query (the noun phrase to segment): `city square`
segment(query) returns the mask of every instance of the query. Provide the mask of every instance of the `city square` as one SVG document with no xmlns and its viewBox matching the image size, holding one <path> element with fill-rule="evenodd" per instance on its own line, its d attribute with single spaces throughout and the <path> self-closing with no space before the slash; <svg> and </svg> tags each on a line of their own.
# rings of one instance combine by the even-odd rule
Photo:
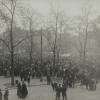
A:
<svg viewBox="0 0 100 100">
<path fill-rule="evenodd" d="M 100 0 L 0 0 L 0 100 L 99 100 L 100 98 L 100 4 Z"/>
</svg>

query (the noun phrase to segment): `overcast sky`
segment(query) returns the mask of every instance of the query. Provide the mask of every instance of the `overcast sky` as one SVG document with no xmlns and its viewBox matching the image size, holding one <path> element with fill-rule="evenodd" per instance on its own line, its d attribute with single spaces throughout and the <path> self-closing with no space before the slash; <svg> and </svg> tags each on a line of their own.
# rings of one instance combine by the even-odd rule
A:
<svg viewBox="0 0 100 100">
<path fill-rule="evenodd" d="M 27 4 L 29 4 L 30 5 L 40 13 L 44 15 L 46 15 L 50 12 L 52 3 L 54 7 L 58 7 L 62 9 L 66 12 L 67 15 L 72 16 L 76 16 L 80 14 L 81 10 L 82 7 L 88 4 L 89 5 L 91 5 L 92 9 L 94 12 L 95 13 L 99 14 L 100 12 L 100 0 L 28 0 Z"/>
</svg>

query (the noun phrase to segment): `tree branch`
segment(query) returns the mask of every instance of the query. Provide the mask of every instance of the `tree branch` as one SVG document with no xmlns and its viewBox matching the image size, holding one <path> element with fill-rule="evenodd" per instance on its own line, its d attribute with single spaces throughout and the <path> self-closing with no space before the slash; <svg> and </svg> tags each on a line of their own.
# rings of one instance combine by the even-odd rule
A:
<svg viewBox="0 0 100 100">
<path fill-rule="evenodd" d="M 13 8 L 12 15 L 14 15 L 16 8 L 16 0 L 14 5 L 13 3 Z"/>
<path fill-rule="evenodd" d="M 50 38 L 48 38 L 44 33 L 43 35 L 46 39 L 50 47 L 51 50 L 53 48 L 51 43 Z"/>
<path fill-rule="evenodd" d="M 28 37 L 24 38 L 18 42 L 14 45 L 14 48 L 21 44 L 21 43 L 27 39 L 27 38 Z"/>
<path fill-rule="evenodd" d="M 0 8 L 0 19 L 4 21 L 5 21 L 6 24 L 10 19 L 7 15 L 8 14 L 5 14 Z"/>
<path fill-rule="evenodd" d="M 4 2 L 0 1 L 1 4 L 6 8 L 7 8 L 7 9 L 12 15 L 12 11 L 11 10 Z"/>
<path fill-rule="evenodd" d="M 6 41 L 0 38 L 0 41 L 3 42 L 8 49 L 10 51 L 11 51 L 9 46 L 6 42 Z"/>
</svg>

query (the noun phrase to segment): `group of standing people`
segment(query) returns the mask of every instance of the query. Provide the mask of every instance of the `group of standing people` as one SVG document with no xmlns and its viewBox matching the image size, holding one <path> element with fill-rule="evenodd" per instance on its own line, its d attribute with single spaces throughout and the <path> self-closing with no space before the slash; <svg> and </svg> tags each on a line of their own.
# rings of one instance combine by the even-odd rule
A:
<svg viewBox="0 0 100 100">
<path fill-rule="evenodd" d="M 22 84 L 19 82 L 18 81 L 17 88 L 17 96 L 20 98 L 24 99 L 28 94 L 28 92 L 26 84 L 25 84 L 23 80 Z M 4 100 L 8 100 L 9 92 L 9 91 L 6 87 L 4 94 L 4 96 L 1 90 L 0 88 L 0 100 L 3 100 L 4 97 Z"/>
<path fill-rule="evenodd" d="M 67 100 L 67 90 L 68 86 L 67 82 L 62 80 L 62 81 L 57 80 L 59 81 L 56 80 L 58 79 L 54 79 L 52 80 L 51 81 L 51 85 L 54 92 L 55 90 L 56 94 L 56 100 L 60 100 L 62 94 L 62 96 L 63 100 Z"/>
<path fill-rule="evenodd" d="M 59 84 L 56 89 L 56 100 L 60 100 L 61 95 L 62 93 L 63 100 L 67 100 L 67 92 L 66 94 L 67 88 L 65 84 Z"/>
<path fill-rule="evenodd" d="M 25 98 L 28 94 L 28 90 L 26 85 L 24 81 L 23 80 L 22 84 L 19 82 L 18 81 L 17 88 L 17 96 L 20 98 Z"/>
<path fill-rule="evenodd" d="M 53 90 L 55 90 L 56 94 L 56 100 L 60 100 L 62 94 L 62 96 L 63 100 L 67 100 L 67 92 L 66 94 L 67 90 L 67 86 L 64 84 L 55 83 L 54 88 L 53 86 Z"/>
<path fill-rule="evenodd" d="M 5 89 L 4 95 L 3 94 L 0 88 L 0 100 L 2 100 L 4 96 L 4 98 L 4 100 L 8 100 L 9 93 L 8 89 Z"/>
</svg>

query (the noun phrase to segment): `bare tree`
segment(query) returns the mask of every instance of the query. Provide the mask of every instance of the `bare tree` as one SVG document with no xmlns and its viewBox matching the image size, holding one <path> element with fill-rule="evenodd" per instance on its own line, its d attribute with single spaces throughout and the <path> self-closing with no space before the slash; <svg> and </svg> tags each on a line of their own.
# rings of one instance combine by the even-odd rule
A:
<svg viewBox="0 0 100 100">
<path fill-rule="evenodd" d="M 65 13 L 62 11 L 58 11 L 58 8 L 57 10 L 53 9 L 51 13 L 52 13 L 51 16 L 52 14 L 51 21 L 49 18 L 49 23 L 47 20 L 46 34 L 47 32 L 46 38 L 48 42 L 49 46 L 50 49 L 53 54 L 53 67 L 55 68 L 58 63 L 60 63 L 60 59 L 61 47 L 62 43 L 61 45 L 62 40 L 62 36 L 61 36 L 63 32 L 64 34 L 64 30 L 66 26 L 66 21 L 68 21 L 64 19 L 66 19 Z"/>
<path fill-rule="evenodd" d="M 41 26 L 41 66 L 43 66 L 43 31 Z"/>
<path fill-rule="evenodd" d="M 88 36 L 88 32 L 89 24 L 89 17 L 90 11 L 85 11 L 86 20 L 85 25 L 85 26 L 84 30 L 83 30 L 85 34 L 84 43 L 84 48 L 83 53 L 84 51 L 83 56 L 83 63 L 86 64 L 86 60 L 87 50 Z"/>
<path fill-rule="evenodd" d="M 34 47 L 34 39 L 35 29 L 37 25 L 37 19 L 38 21 L 37 17 L 37 13 L 34 9 L 30 8 L 32 9 L 26 9 L 26 11 L 24 7 L 24 11 L 22 8 L 21 13 L 23 25 L 26 31 L 27 29 L 28 33 L 28 39 L 30 47 L 29 48 L 29 52 L 30 66 L 31 66 L 33 62 L 33 53 L 34 49 L 33 51 Z"/>
<path fill-rule="evenodd" d="M 17 3 L 18 0 L 11 0 L 5 1 L 7 0 L 2 0 L 1 2 L 0 0 L 0 4 L 2 8 L 5 8 L 3 9 L 2 9 L 0 13 L 1 13 L 1 17 L 5 22 L 7 25 L 8 26 L 9 24 L 9 31 L 10 41 L 10 45 L 4 40 L 1 38 L 0 37 L 0 41 L 1 41 L 5 44 L 8 49 L 10 53 L 11 61 L 10 59 L 11 63 L 11 85 L 14 85 L 14 51 L 15 47 L 16 47 L 26 39 L 27 38 L 21 39 L 23 40 L 18 41 L 15 43 L 14 44 L 13 30 L 14 22 L 15 18 L 14 20 L 16 14 L 15 11 L 16 13 Z M 4 13 L 3 10 L 6 10 Z"/>
<path fill-rule="evenodd" d="M 85 67 L 86 66 L 87 52 L 88 36 L 89 30 L 89 26 L 90 22 L 89 21 L 90 9 L 87 9 L 85 8 L 82 13 L 83 15 L 79 17 L 78 18 L 79 22 L 77 28 L 78 37 L 79 47 L 77 50 L 78 50 L 80 57 L 80 62 L 83 67 Z"/>
</svg>

